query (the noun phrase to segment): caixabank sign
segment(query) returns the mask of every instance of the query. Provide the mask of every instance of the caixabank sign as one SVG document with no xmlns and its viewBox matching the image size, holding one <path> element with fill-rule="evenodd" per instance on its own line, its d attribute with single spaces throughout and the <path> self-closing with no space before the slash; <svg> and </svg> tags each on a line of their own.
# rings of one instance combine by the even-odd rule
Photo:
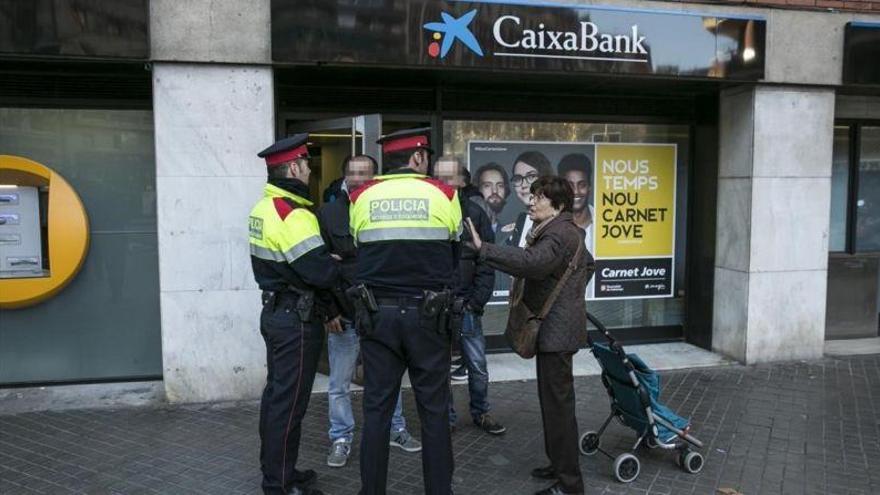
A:
<svg viewBox="0 0 880 495">
<path fill-rule="evenodd" d="M 765 23 L 761 18 L 720 16 L 710 14 L 618 9 L 608 7 L 525 3 L 469 2 L 429 0 L 352 2 L 324 0 L 272 0 L 273 59 L 279 63 L 315 63 L 398 67 L 417 66 L 422 67 L 643 74 L 754 80 L 764 78 Z"/>
</svg>

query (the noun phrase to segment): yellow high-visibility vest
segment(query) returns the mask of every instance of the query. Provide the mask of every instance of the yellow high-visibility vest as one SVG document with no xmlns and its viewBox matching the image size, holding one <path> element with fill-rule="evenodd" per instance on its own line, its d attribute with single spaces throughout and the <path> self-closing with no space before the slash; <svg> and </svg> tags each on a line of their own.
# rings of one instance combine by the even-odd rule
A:
<svg viewBox="0 0 880 495">
<path fill-rule="evenodd" d="M 291 264 L 304 254 L 324 245 L 317 218 L 308 208 L 313 202 L 268 183 L 264 190 L 264 196 L 251 211 L 249 219 L 249 239 L 251 255 L 262 260 Z"/>
<path fill-rule="evenodd" d="M 461 233 L 461 208 L 456 190 L 438 181 L 416 173 L 395 173 L 379 177 L 369 182 L 351 194 L 350 225 L 353 238 L 360 245 L 381 241 L 405 240 L 414 241 L 458 241 Z"/>
</svg>

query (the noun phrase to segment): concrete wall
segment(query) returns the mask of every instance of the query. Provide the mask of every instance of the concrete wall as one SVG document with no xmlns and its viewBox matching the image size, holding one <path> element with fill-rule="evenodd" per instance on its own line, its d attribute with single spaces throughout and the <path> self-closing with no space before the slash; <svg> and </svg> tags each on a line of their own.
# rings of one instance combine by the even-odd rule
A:
<svg viewBox="0 0 880 495">
<path fill-rule="evenodd" d="M 201 401 L 255 397 L 265 381 L 265 351 L 258 327 L 259 295 L 251 272 L 246 226 L 250 208 L 260 197 L 265 178 L 265 166 L 255 154 L 274 140 L 273 86 L 271 69 L 258 67 L 157 64 L 153 68 L 157 177 L 158 224 L 164 379 L 169 401 Z"/>
<path fill-rule="evenodd" d="M 214 62 L 253 64 L 266 64 L 271 62 L 270 15 L 270 0 L 150 0 L 151 57 L 157 61 Z"/>
<path fill-rule="evenodd" d="M 758 86 L 724 91 L 721 97 L 716 269 L 713 335 L 713 349 L 746 363 L 821 357 L 824 339 L 834 107 L 833 90 Z"/>
</svg>

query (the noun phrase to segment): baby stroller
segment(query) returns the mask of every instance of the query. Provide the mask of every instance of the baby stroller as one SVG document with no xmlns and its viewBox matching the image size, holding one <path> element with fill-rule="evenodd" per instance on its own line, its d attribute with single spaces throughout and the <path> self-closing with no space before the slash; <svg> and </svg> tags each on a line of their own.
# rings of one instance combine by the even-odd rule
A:
<svg viewBox="0 0 880 495">
<path fill-rule="evenodd" d="M 634 453 L 641 444 L 652 449 L 678 450 L 677 463 L 685 472 L 696 474 L 702 469 L 704 462 L 703 456 L 689 447 L 702 448 L 703 444 L 689 433 L 690 425 L 688 420 L 679 416 L 659 402 L 660 390 L 660 377 L 635 354 L 626 354 L 622 347 L 593 315 L 588 313 L 588 319 L 608 340 L 607 344 L 594 342 L 588 337 L 588 345 L 602 368 L 601 380 L 611 400 L 611 413 L 598 431 L 589 431 L 581 435 L 579 445 L 582 454 L 589 456 L 599 452 L 613 460 L 613 474 L 620 482 L 627 483 L 636 480 L 640 472 L 640 462 Z M 638 437 L 631 451 L 620 454 L 616 458 L 601 448 L 601 437 L 611 420 L 616 417 L 624 425 L 634 430 Z"/>
</svg>

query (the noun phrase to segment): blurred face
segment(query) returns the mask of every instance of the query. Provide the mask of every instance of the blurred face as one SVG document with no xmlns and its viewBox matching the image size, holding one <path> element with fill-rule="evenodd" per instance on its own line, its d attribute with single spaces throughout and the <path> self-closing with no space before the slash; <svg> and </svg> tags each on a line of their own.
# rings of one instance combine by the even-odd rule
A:
<svg viewBox="0 0 880 495">
<path fill-rule="evenodd" d="M 479 189 L 481 194 L 487 203 L 494 212 L 499 213 L 503 208 L 506 202 L 505 198 L 507 190 L 507 184 L 504 182 L 502 174 L 496 170 L 485 170 L 479 178 Z"/>
<path fill-rule="evenodd" d="M 539 177 L 537 169 L 524 162 L 517 162 L 514 166 L 511 182 L 515 193 L 518 199 L 525 205 L 529 205 L 530 187 Z"/>
<path fill-rule="evenodd" d="M 528 204 L 528 214 L 531 220 L 536 223 L 539 223 L 553 216 L 559 212 L 556 209 L 552 207 L 551 201 L 543 195 L 534 195 L 530 194 Z"/>
<path fill-rule="evenodd" d="M 345 181 L 350 191 L 354 190 L 373 178 L 373 169 L 372 162 L 366 159 L 361 158 L 350 161 L 347 168 L 347 172 L 345 176 Z"/>
<path fill-rule="evenodd" d="M 583 211 L 587 208 L 588 202 L 588 198 L 591 192 L 590 183 L 584 172 L 579 170 L 573 170 L 567 172 L 564 177 L 569 183 L 574 191 L 573 212 L 578 213 Z"/>
<path fill-rule="evenodd" d="M 435 163 L 434 168 L 434 177 L 448 185 L 457 189 L 464 186 L 459 164 L 456 160 L 442 160 Z"/>
</svg>

